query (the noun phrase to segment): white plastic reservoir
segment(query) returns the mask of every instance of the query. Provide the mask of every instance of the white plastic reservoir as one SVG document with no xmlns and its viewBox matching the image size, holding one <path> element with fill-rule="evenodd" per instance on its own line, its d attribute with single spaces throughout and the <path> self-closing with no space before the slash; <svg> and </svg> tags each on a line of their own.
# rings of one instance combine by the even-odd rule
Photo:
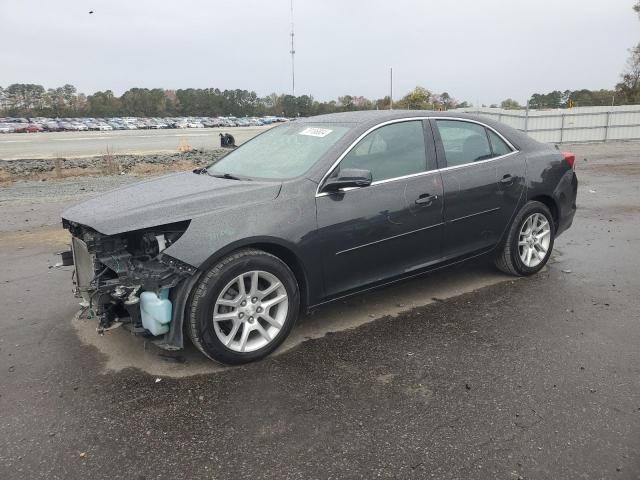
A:
<svg viewBox="0 0 640 480">
<path fill-rule="evenodd" d="M 172 306 L 171 302 L 168 298 L 169 293 L 169 289 L 161 289 L 157 295 L 155 292 L 147 291 L 143 292 L 140 296 L 140 302 L 141 318 L 143 327 L 151 332 L 155 336 L 164 334 L 169 331 L 169 324 L 171 320 L 172 310 Z"/>
</svg>

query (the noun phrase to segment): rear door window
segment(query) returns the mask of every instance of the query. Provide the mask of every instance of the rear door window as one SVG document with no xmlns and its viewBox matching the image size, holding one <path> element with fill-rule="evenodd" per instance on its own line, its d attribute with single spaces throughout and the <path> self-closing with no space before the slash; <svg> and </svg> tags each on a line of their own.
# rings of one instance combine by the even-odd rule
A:
<svg viewBox="0 0 640 480">
<path fill-rule="evenodd" d="M 454 120 L 437 120 L 436 123 L 443 147 L 448 167 L 462 165 L 489 159 L 493 156 L 485 128 L 481 125 L 469 122 Z"/>
</svg>

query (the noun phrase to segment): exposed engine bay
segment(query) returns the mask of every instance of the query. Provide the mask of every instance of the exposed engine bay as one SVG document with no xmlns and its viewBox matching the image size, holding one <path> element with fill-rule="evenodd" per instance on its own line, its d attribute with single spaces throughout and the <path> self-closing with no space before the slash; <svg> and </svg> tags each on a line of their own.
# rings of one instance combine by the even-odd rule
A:
<svg viewBox="0 0 640 480">
<path fill-rule="evenodd" d="M 196 268 L 167 255 L 162 252 L 179 239 L 186 230 L 190 222 L 184 221 L 110 236 L 102 234 L 90 228 L 64 219 L 62 225 L 71 232 L 74 270 L 74 294 L 83 300 L 80 304 L 86 308 L 89 317 L 95 317 L 98 321 L 97 332 L 102 333 L 121 324 L 130 329 L 132 333 L 158 337 L 172 336 L 179 341 L 158 342 L 159 346 L 170 348 L 182 348 L 182 333 L 170 332 L 182 326 L 173 326 L 171 320 L 178 312 L 181 321 L 182 310 L 175 312 L 174 306 L 176 295 L 171 295 L 173 289 L 186 279 L 197 272 Z M 175 307 L 183 309 L 185 301 L 181 298 Z M 68 252 L 63 258 L 69 258 Z"/>
</svg>

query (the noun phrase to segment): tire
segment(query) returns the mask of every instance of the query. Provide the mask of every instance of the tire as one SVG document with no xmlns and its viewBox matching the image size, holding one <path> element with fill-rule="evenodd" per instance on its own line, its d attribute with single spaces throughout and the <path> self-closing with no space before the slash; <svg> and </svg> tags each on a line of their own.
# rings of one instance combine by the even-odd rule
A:
<svg viewBox="0 0 640 480">
<path fill-rule="evenodd" d="M 202 353 L 211 359 L 226 364 L 237 365 L 262 359 L 273 351 L 285 340 L 298 317 L 300 300 L 299 289 L 295 276 L 282 260 L 264 251 L 253 249 L 243 249 L 229 255 L 206 271 L 196 286 L 190 300 L 188 311 L 187 332 L 193 343 Z"/>
<path fill-rule="evenodd" d="M 552 216 L 547 206 L 540 202 L 534 201 L 529 201 L 520 210 L 513 221 L 504 244 L 495 261 L 497 268 L 506 273 L 516 276 L 527 276 L 535 274 L 545 266 L 552 252 L 555 234 L 555 224 Z M 542 237 L 543 230 L 533 228 L 532 235 L 527 235 L 528 226 L 542 225 L 542 217 L 546 221 L 548 228 L 548 236 Z M 527 256 L 529 249 L 534 253 L 530 255 L 531 261 L 527 264 Z M 537 238 L 546 239 L 541 243 Z M 527 224 L 530 220 L 532 223 Z"/>
</svg>

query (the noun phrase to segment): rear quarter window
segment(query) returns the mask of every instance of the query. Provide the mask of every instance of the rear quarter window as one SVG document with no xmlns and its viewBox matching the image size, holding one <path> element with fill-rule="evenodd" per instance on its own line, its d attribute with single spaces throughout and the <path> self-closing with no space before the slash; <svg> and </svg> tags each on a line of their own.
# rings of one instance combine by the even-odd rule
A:
<svg viewBox="0 0 640 480">
<path fill-rule="evenodd" d="M 489 135 L 490 140 L 493 153 L 494 156 L 500 156 L 505 155 L 511 152 L 512 150 L 496 133 L 491 130 L 487 130 Z"/>
</svg>

